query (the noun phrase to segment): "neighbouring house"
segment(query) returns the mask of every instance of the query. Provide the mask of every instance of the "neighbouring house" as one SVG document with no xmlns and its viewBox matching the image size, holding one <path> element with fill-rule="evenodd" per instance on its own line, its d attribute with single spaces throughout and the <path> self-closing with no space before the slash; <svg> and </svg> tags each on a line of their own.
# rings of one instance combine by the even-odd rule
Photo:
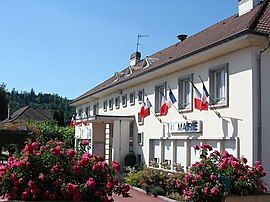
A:
<svg viewBox="0 0 270 202">
<path fill-rule="evenodd" d="M 0 122 L 0 146 L 3 146 L 13 144 L 17 145 L 18 147 L 22 147 L 24 142 L 33 132 L 29 124 L 33 121 L 37 123 L 45 121 L 53 121 L 53 116 L 51 111 L 46 109 L 41 109 L 35 108 L 28 106 L 19 109 L 12 114 L 10 114 L 10 109 L 7 111 L 9 111 L 8 118 Z"/>
<path fill-rule="evenodd" d="M 221 151 L 226 150 L 238 157 L 244 156 L 249 160 L 249 164 L 253 164 L 257 160 L 261 160 L 270 175 L 270 149 L 269 145 L 270 141 L 270 51 L 269 44 L 270 22 L 270 5 L 269 0 L 238 0 L 239 9 L 238 13 L 192 36 L 178 35 L 180 41 L 143 59 L 138 51 L 132 54 L 129 66 L 94 88 L 73 100 L 70 105 L 76 107 L 75 130 L 76 144 L 85 139 L 90 140 L 89 149 L 91 153 L 104 155 L 107 160 L 118 160 L 123 165 L 125 156 L 130 153 L 134 153 L 137 157 L 138 162 L 151 166 L 161 167 L 163 162 L 168 164 L 167 168 L 172 169 L 174 164 L 181 164 L 186 168 L 199 159 L 199 154 L 194 150 L 193 145 L 209 144 L 215 149 Z M 197 93 L 190 80 L 202 94 L 203 86 L 201 79 L 210 95 L 208 101 L 211 106 L 208 110 L 201 110 L 195 109 L 194 98 L 198 98 Z M 177 101 L 168 111 L 167 116 L 161 116 L 162 94 L 169 99 L 170 88 Z M 139 113 L 143 103 L 148 103 L 147 98 L 152 105 L 149 116 L 141 118 Z"/>
</svg>

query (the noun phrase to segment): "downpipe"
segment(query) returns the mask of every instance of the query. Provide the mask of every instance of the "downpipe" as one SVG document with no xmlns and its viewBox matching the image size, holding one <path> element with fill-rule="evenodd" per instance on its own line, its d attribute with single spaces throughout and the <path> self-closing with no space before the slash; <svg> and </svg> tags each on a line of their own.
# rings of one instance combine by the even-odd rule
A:
<svg viewBox="0 0 270 202">
<path fill-rule="evenodd" d="M 262 55 L 270 46 L 270 39 L 268 34 L 268 45 L 264 49 L 259 52 L 258 65 L 258 126 L 257 130 L 258 134 L 258 160 L 261 161 L 262 161 L 262 77 L 261 73 L 262 67 Z"/>
</svg>

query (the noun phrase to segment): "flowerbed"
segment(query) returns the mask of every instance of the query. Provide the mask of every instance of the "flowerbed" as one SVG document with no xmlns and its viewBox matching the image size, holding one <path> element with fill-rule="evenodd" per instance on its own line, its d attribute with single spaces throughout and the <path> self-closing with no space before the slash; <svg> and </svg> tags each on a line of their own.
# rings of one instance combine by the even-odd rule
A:
<svg viewBox="0 0 270 202">
<path fill-rule="evenodd" d="M 117 176 L 120 166 L 118 162 L 106 163 L 103 157 L 98 156 L 94 156 L 88 153 L 77 152 L 72 149 L 68 149 L 62 141 L 49 141 L 46 145 L 42 145 L 38 142 L 28 143 L 18 156 L 9 157 L 7 165 L 0 165 L 0 195 L 1 195 L 9 200 L 13 199 L 24 200 L 67 200 L 71 199 L 75 201 L 85 200 L 92 201 L 112 201 L 111 196 L 113 191 L 119 194 L 126 195 L 129 190 L 129 186 L 122 184 Z"/>
<path fill-rule="evenodd" d="M 232 195 L 239 195 L 243 196 L 253 194 L 263 194 L 266 190 L 266 186 L 262 179 L 266 174 L 264 169 L 260 162 L 256 161 L 255 165 L 251 167 L 252 166 L 247 165 L 247 159 L 243 158 L 239 159 L 225 151 L 222 155 L 217 151 L 209 152 L 212 151 L 212 147 L 208 145 L 204 145 L 200 146 L 195 146 L 194 149 L 200 152 L 200 161 L 195 163 L 190 167 L 188 172 L 185 173 L 181 171 L 174 174 L 154 169 L 146 169 L 137 173 L 131 173 L 126 177 L 126 181 L 132 185 L 146 189 L 150 186 L 152 191 L 154 187 L 159 187 L 158 192 L 178 200 L 199 201 L 222 201 L 227 196 Z"/>
</svg>

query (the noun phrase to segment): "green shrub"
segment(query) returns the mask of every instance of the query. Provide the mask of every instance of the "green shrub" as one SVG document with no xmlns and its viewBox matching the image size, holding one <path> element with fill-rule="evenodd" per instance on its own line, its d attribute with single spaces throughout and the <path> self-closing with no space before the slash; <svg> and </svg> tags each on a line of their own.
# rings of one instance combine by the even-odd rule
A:
<svg viewBox="0 0 270 202">
<path fill-rule="evenodd" d="M 163 190 L 164 189 L 158 186 L 154 186 L 151 191 L 151 193 L 155 196 L 159 195 L 164 196 L 165 195 L 165 191 Z"/>
<path fill-rule="evenodd" d="M 143 171 L 138 171 L 140 172 L 131 172 L 126 176 L 124 180 L 126 180 L 124 181 L 132 186 L 135 186 L 140 188 L 141 186 L 142 188 L 145 183 L 144 179 L 143 178 Z"/>
</svg>

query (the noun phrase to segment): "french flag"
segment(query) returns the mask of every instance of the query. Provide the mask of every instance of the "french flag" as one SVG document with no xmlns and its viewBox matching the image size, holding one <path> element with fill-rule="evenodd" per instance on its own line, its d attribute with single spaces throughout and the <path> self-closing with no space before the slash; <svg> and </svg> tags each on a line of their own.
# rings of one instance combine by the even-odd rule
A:
<svg viewBox="0 0 270 202">
<path fill-rule="evenodd" d="M 168 102 L 167 102 L 165 97 L 163 96 L 165 95 L 161 95 L 162 97 L 161 105 L 160 114 L 162 116 L 166 116 L 168 112 L 169 106 Z"/>
<path fill-rule="evenodd" d="M 203 93 L 201 94 L 197 88 L 196 88 L 194 84 L 193 85 L 193 86 L 195 89 L 194 104 L 195 102 L 195 109 L 199 109 L 200 111 L 204 110 L 208 110 L 208 106 L 207 97 L 209 97 L 209 94 L 204 85 L 203 83 Z"/>
<path fill-rule="evenodd" d="M 150 115 L 150 109 L 152 106 L 148 98 L 147 98 L 146 102 L 147 103 L 143 102 L 143 106 L 141 107 L 140 114 L 141 118 L 144 118 Z"/>
<path fill-rule="evenodd" d="M 74 117 L 74 115 L 73 115 L 71 120 L 70 123 L 70 127 L 75 127 L 76 123 Z"/>
<path fill-rule="evenodd" d="M 176 99 L 173 93 L 172 92 L 171 88 L 169 94 L 169 99 L 167 100 L 167 104 L 169 108 L 176 102 Z"/>
</svg>

